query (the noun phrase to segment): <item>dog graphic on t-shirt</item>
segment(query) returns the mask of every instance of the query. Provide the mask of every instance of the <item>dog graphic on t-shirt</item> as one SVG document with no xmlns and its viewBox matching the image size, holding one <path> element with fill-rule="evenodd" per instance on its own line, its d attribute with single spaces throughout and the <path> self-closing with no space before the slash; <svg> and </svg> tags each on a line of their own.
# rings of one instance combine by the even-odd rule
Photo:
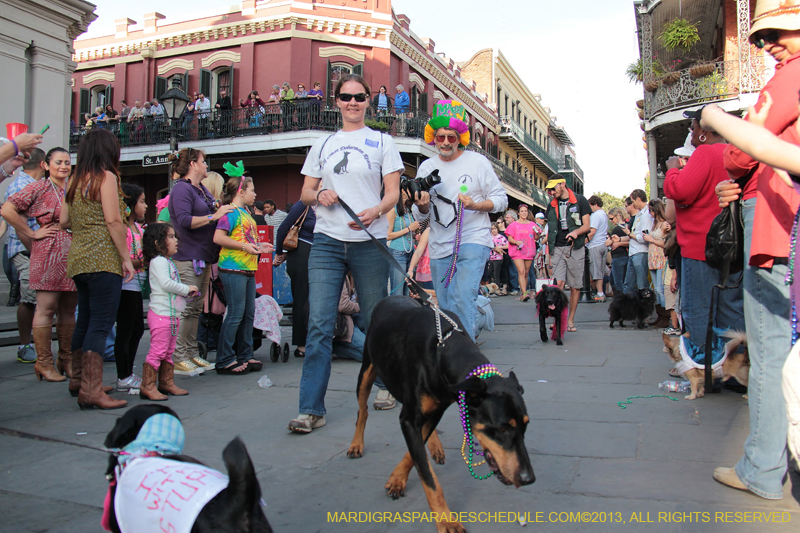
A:
<svg viewBox="0 0 800 533">
<path fill-rule="evenodd" d="M 347 173 L 348 156 L 350 152 L 345 151 L 343 157 L 341 161 L 335 165 L 334 170 L 333 168 L 335 174 L 342 174 Z"/>
</svg>

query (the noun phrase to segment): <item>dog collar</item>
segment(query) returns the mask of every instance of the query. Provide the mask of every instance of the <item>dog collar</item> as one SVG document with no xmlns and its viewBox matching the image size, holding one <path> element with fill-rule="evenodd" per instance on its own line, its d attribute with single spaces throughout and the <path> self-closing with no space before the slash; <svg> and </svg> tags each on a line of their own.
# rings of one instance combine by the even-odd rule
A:
<svg viewBox="0 0 800 533">
<path fill-rule="evenodd" d="M 486 460 L 477 463 L 473 463 L 473 456 L 476 455 L 484 456 L 483 451 L 474 451 L 474 440 L 469 419 L 469 415 L 466 403 L 466 394 L 463 390 L 459 392 L 458 402 L 460 417 L 464 434 L 461 449 L 461 455 L 469 469 L 470 473 L 475 479 L 480 480 L 488 479 L 492 474 L 491 470 L 488 474 L 481 476 L 477 475 L 474 471 L 474 467 L 480 466 L 484 464 Z M 493 376 L 502 376 L 499 370 L 492 364 L 485 364 L 477 367 L 468 374 L 465 379 L 473 377 L 481 379 L 486 379 Z M 469 449 L 468 457 L 465 451 L 468 443 Z"/>
</svg>

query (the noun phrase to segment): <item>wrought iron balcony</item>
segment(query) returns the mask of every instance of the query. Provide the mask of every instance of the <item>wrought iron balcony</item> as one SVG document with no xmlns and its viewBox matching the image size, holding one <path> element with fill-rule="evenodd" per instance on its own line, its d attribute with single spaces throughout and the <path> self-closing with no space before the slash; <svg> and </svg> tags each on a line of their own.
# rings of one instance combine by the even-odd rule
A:
<svg viewBox="0 0 800 533">
<path fill-rule="evenodd" d="M 173 134 L 181 143 L 204 140 L 260 135 L 271 135 L 294 131 L 311 130 L 336 131 L 342 126 L 340 110 L 336 107 L 329 107 L 313 99 L 300 99 L 292 101 L 248 108 L 236 108 L 224 111 L 215 110 L 203 116 L 196 112 L 172 123 L 169 119 L 149 116 L 120 122 L 99 123 L 93 127 L 107 128 L 116 135 L 122 147 L 168 144 Z M 366 121 L 374 121 L 370 125 L 398 137 L 424 138 L 424 129 L 430 117 L 426 112 L 413 108 L 405 113 L 387 112 L 369 107 L 367 111 Z M 69 152 L 77 152 L 78 145 L 86 129 L 84 125 L 71 131 Z"/>
<path fill-rule="evenodd" d="M 574 173 L 583 183 L 584 180 L 584 174 L 582 169 L 574 159 L 570 156 L 565 156 L 564 160 L 559 166 L 559 173 L 570 172 Z"/>
<path fill-rule="evenodd" d="M 558 165 L 556 160 L 526 132 L 518 122 L 511 117 L 507 116 L 500 116 L 500 123 L 501 129 L 500 138 L 520 152 L 525 159 L 535 166 L 534 167 L 548 174 L 552 174 L 558 170 Z"/>
<path fill-rule="evenodd" d="M 533 198 L 540 207 L 545 207 L 550 200 L 547 194 L 541 189 L 535 186 L 529 181 L 494 157 L 474 143 L 470 143 L 465 149 L 480 153 L 488 158 L 501 182 Z"/>
<path fill-rule="evenodd" d="M 763 57 L 751 59 L 749 66 L 740 72 L 740 64 L 739 60 L 715 62 L 704 67 L 697 66 L 668 74 L 657 81 L 645 83 L 644 118 L 649 119 L 663 112 L 690 105 L 737 97 L 741 94 L 759 92 L 765 84 L 770 74 Z"/>
</svg>

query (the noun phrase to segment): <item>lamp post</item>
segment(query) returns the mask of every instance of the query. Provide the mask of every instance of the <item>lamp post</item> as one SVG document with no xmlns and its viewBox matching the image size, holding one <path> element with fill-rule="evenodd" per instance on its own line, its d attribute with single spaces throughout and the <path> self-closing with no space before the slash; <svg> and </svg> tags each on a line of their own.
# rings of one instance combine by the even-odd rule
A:
<svg viewBox="0 0 800 533">
<path fill-rule="evenodd" d="M 181 88 L 182 84 L 181 79 L 178 75 L 172 78 L 172 88 L 162 95 L 159 99 L 165 107 L 165 111 L 170 120 L 170 152 L 175 153 L 178 149 L 178 124 L 190 99 Z M 171 190 L 173 184 L 172 175 L 172 163 L 168 167 L 168 189 Z"/>
</svg>

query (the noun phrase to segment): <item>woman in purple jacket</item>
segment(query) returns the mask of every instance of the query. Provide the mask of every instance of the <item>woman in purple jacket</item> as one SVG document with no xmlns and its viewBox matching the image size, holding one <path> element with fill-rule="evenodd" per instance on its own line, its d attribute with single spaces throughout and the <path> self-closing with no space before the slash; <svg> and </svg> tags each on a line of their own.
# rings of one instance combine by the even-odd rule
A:
<svg viewBox="0 0 800 533">
<path fill-rule="evenodd" d="M 173 172 L 179 176 L 169 196 L 169 215 L 179 241 L 178 251 L 172 258 L 177 268 L 181 283 L 199 287 L 202 296 L 208 292 L 211 265 L 218 261 L 220 247 L 212 242 L 218 220 L 234 209 L 231 205 L 219 206 L 218 202 L 201 182 L 207 175 L 208 168 L 202 151 L 184 147 L 177 155 L 169 155 L 173 165 Z M 196 339 L 198 318 L 203 306 L 203 296 L 187 303 L 180 316 L 180 323 L 173 360 L 176 374 L 197 376 L 212 365 L 199 356 Z"/>
</svg>

